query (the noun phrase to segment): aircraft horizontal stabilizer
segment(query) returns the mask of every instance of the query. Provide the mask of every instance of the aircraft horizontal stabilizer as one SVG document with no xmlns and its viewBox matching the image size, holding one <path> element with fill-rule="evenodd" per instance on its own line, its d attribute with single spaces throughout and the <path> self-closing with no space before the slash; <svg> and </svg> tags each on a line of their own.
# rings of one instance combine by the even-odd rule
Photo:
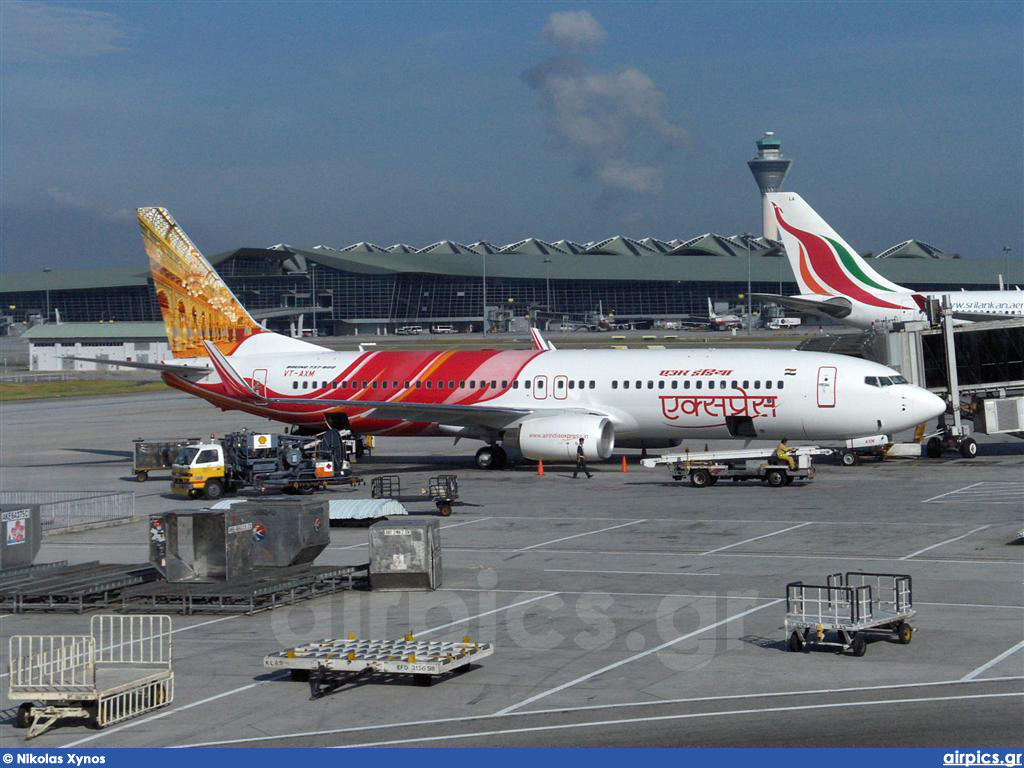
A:
<svg viewBox="0 0 1024 768">
<path fill-rule="evenodd" d="M 756 300 L 778 304 L 798 311 L 819 313 L 833 318 L 840 319 L 847 317 L 852 312 L 852 302 L 844 297 L 833 297 L 817 300 L 774 294 L 752 293 L 751 297 Z"/>
<path fill-rule="evenodd" d="M 213 372 L 212 368 L 204 366 L 182 365 L 159 363 L 147 363 L 128 361 L 120 361 L 101 358 L 92 358 L 73 356 L 63 356 L 64 359 L 98 363 L 113 366 L 157 371 L 186 377 L 193 376 L 201 377 Z"/>
</svg>

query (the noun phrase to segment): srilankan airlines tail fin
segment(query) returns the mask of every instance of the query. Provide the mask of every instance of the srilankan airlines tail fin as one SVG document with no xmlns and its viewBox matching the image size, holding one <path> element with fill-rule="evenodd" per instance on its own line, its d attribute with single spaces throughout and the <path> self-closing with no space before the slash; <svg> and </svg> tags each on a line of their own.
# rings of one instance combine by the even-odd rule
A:
<svg viewBox="0 0 1024 768">
<path fill-rule="evenodd" d="M 137 208 L 137 215 L 171 352 L 173 358 L 205 358 L 208 354 L 203 342 L 210 342 L 225 355 L 231 355 L 246 341 L 246 353 L 256 354 L 289 351 L 317 352 L 325 349 L 310 343 L 266 331 L 253 318 L 165 208 L 157 207 Z"/>
<path fill-rule="evenodd" d="M 841 296 L 864 301 L 871 297 L 884 300 L 887 293 L 911 293 L 908 289 L 890 281 L 876 271 L 819 215 L 797 194 L 789 192 L 777 192 L 766 195 L 775 217 L 779 233 L 797 283 L 802 295 Z"/>
</svg>

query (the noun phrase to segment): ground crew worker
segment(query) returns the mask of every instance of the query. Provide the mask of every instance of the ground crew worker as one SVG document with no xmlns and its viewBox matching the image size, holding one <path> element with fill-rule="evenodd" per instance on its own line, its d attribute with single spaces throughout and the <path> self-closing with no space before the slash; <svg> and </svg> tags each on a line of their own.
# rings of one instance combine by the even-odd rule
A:
<svg viewBox="0 0 1024 768">
<path fill-rule="evenodd" d="M 573 474 L 573 479 L 576 479 L 580 471 L 584 472 L 589 480 L 592 476 L 587 467 L 584 446 L 584 438 L 580 438 L 576 447 L 576 462 Z"/>
<path fill-rule="evenodd" d="M 788 438 L 783 438 L 780 442 L 775 451 L 775 457 L 779 462 L 783 462 L 788 465 L 791 470 L 794 470 L 798 467 L 788 448 Z"/>
</svg>

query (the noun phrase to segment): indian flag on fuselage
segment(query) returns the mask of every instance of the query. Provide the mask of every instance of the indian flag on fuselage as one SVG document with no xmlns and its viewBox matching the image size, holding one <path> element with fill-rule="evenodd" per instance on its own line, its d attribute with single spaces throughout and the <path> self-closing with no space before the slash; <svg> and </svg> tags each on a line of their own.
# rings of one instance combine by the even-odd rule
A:
<svg viewBox="0 0 1024 768">
<path fill-rule="evenodd" d="M 801 293 L 825 296 L 842 296 L 876 308 L 915 310 L 909 290 L 888 280 L 877 272 L 819 215 L 796 193 L 783 192 L 767 194 L 779 226 L 779 232 Z"/>
</svg>

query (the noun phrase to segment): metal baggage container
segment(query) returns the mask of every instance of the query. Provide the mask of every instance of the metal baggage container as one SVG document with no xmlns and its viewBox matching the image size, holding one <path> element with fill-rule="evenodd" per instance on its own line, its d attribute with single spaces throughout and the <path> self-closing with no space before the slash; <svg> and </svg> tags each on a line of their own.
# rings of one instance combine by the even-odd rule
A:
<svg viewBox="0 0 1024 768">
<path fill-rule="evenodd" d="M 252 517 L 253 561 L 254 566 L 284 567 L 312 563 L 330 543 L 329 522 L 329 508 L 326 500 L 275 499 L 269 500 L 249 501 L 244 506 Z"/>
<path fill-rule="evenodd" d="M 40 508 L 39 504 L 0 504 L 0 570 L 30 566 L 38 552 L 41 545 L 42 532 L 41 527 Z"/>
<path fill-rule="evenodd" d="M 442 568 L 440 528 L 436 518 L 411 518 L 398 521 L 387 520 L 378 522 L 369 527 L 370 584 L 371 590 L 433 590 L 439 588 L 442 582 Z"/>
<path fill-rule="evenodd" d="M 253 570 L 253 520 L 247 505 L 241 504 L 228 509 L 172 512 L 150 516 L 150 561 L 161 573 L 168 582 L 229 582 L 248 577 Z"/>
</svg>

